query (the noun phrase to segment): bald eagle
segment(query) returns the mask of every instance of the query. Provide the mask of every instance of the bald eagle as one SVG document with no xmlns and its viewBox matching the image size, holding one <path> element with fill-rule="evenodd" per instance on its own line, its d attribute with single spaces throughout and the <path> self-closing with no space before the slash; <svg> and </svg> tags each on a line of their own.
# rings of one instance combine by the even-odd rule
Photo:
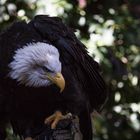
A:
<svg viewBox="0 0 140 140">
<path fill-rule="evenodd" d="M 89 56 L 85 46 L 77 39 L 72 29 L 65 25 L 59 17 L 51 17 L 44 15 L 38 15 L 28 23 L 24 21 L 18 21 L 14 23 L 7 29 L 0 34 L 0 139 L 4 140 L 6 136 L 5 130 L 6 124 L 10 122 L 13 128 L 14 133 L 24 137 L 34 137 L 27 131 L 35 128 L 39 128 L 46 123 L 51 122 L 51 128 L 54 129 L 60 119 L 63 119 L 66 114 L 70 112 L 79 117 L 80 129 L 83 135 L 83 140 L 92 140 L 92 130 L 90 114 L 93 110 L 99 110 L 106 100 L 107 95 L 105 83 L 99 72 L 99 65 Z"/>
</svg>

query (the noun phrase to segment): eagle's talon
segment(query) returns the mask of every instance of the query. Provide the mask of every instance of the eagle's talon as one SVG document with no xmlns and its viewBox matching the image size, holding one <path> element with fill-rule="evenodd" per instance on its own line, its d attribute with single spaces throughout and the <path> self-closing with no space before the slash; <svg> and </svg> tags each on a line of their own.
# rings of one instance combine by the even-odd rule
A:
<svg viewBox="0 0 140 140">
<path fill-rule="evenodd" d="M 65 119 L 70 118 L 70 115 L 72 114 L 69 113 L 65 115 L 63 115 L 60 111 L 56 111 L 54 114 L 45 119 L 44 123 L 47 124 L 51 123 L 51 129 L 55 129 L 59 121 Z"/>
</svg>

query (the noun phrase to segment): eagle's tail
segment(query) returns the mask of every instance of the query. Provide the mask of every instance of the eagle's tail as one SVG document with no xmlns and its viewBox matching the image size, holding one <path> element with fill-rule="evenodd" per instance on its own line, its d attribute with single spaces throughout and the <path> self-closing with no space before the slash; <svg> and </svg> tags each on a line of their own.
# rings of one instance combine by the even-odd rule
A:
<svg viewBox="0 0 140 140">
<path fill-rule="evenodd" d="M 85 111 L 81 112 L 80 116 L 79 117 L 80 125 L 80 129 L 83 136 L 83 140 L 92 140 L 92 128 L 91 117 L 89 111 L 88 113 L 86 109 Z"/>
</svg>

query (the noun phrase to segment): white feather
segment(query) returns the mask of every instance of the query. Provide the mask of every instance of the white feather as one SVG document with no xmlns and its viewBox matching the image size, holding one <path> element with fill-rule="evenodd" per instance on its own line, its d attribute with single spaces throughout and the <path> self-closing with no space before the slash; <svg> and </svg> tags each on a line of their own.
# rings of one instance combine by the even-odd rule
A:
<svg viewBox="0 0 140 140">
<path fill-rule="evenodd" d="M 61 72 L 61 64 L 59 60 L 59 53 L 57 49 L 53 46 L 49 44 L 40 42 L 36 42 L 38 43 L 31 43 L 26 45 L 19 49 L 15 51 L 15 55 L 13 57 L 14 60 L 9 64 L 9 67 L 11 70 L 9 74 L 9 75 L 12 79 L 16 79 L 19 82 L 26 85 L 27 86 L 35 86 L 33 87 L 47 86 L 51 84 L 51 82 L 42 77 L 44 73 L 43 72 L 41 69 L 41 66 L 47 66 L 47 68 L 51 69 L 54 73 Z"/>
</svg>

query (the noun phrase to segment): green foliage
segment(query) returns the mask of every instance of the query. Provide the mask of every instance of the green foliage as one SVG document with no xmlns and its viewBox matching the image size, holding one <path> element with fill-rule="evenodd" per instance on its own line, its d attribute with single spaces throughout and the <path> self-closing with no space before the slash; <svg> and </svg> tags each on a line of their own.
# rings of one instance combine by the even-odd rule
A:
<svg viewBox="0 0 140 140">
<path fill-rule="evenodd" d="M 26 0 L 0 0 L 0 30 L 1 30 L 16 19 L 22 19 L 29 20 L 37 13 L 38 9 L 41 9 L 40 5 L 45 6 L 48 10 L 51 2 L 53 7 L 55 7 L 57 15 L 63 18 L 63 21 L 67 23 L 71 27 L 77 30 L 77 35 L 87 46 L 91 54 L 96 59 L 97 57 L 101 65 L 103 71 L 103 75 L 107 83 L 109 91 L 109 99 L 102 112 L 102 116 L 94 115 L 94 126 L 96 130 L 94 133 L 95 137 L 95 140 L 138 140 L 140 136 L 140 73 L 139 75 L 140 67 L 140 20 L 139 22 L 140 14 L 140 0 L 107 0 L 109 1 L 101 0 L 85 0 L 85 3 L 81 3 L 81 0 L 53 0 L 50 2 L 49 0 L 43 4 L 36 0 L 31 0 L 30 2 Z M 48 12 L 44 12 L 44 14 L 53 14 Z"/>
</svg>

